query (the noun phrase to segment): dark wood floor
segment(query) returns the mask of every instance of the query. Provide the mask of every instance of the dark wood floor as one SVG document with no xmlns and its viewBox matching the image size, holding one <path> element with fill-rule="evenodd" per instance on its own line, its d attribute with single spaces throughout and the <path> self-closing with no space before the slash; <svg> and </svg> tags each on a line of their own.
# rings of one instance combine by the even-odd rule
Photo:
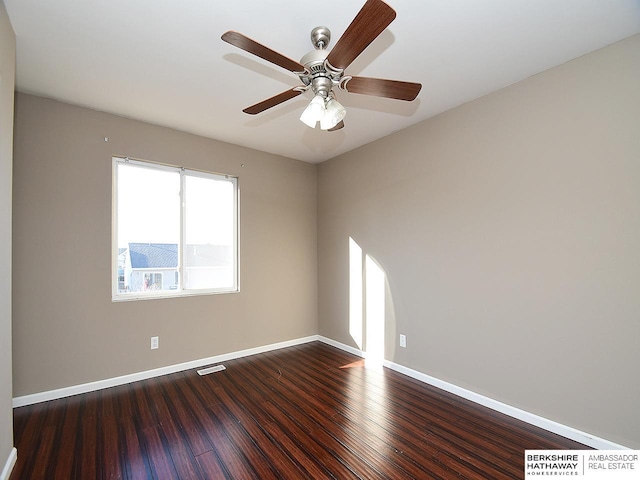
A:
<svg viewBox="0 0 640 480">
<path fill-rule="evenodd" d="M 210 479 L 289 478 L 380 479 L 523 478 L 524 449 L 565 449 L 586 447 L 472 403 L 389 370 L 364 369 L 361 359 L 317 342 L 226 362 L 227 370 L 201 377 L 193 370 L 49 402 L 18 408 L 14 412 L 14 429 L 18 460 L 10 479 Z"/>
</svg>

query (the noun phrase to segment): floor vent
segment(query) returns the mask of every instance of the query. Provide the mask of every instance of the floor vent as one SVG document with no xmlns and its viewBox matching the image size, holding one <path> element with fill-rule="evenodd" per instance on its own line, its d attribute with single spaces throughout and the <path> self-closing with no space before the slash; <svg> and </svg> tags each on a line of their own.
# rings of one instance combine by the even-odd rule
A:
<svg viewBox="0 0 640 480">
<path fill-rule="evenodd" d="M 217 365 L 210 367 L 199 370 L 196 372 L 201 376 L 225 370 L 227 368 L 223 365 Z"/>
</svg>

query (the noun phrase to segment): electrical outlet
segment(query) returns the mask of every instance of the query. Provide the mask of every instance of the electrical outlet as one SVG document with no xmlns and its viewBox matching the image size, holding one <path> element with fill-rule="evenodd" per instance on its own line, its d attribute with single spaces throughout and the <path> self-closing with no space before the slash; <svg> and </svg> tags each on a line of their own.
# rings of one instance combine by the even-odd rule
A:
<svg viewBox="0 0 640 480">
<path fill-rule="evenodd" d="M 406 348 L 406 335 L 402 334 L 400 334 L 399 337 L 399 341 L 400 347 L 405 348 Z"/>
<path fill-rule="evenodd" d="M 152 337 L 151 338 L 151 349 L 158 349 L 159 347 L 159 338 L 158 336 L 154 336 Z"/>
</svg>

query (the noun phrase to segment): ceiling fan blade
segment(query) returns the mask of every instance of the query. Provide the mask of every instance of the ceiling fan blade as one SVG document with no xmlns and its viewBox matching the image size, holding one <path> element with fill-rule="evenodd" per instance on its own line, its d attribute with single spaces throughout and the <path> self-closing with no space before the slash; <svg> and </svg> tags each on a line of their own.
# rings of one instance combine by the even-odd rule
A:
<svg viewBox="0 0 640 480">
<path fill-rule="evenodd" d="M 336 131 L 341 129 L 345 127 L 344 121 L 340 121 L 338 124 L 330 129 L 326 130 L 331 132 Z"/>
<path fill-rule="evenodd" d="M 381 0 L 367 0 L 365 4 L 337 42 L 327 57 L 328 63 L 334 67 L 340 69 L 346 69 L 366 48 L 396 17 L 396 12 L 389 6 Z"/>
<path fill-rule="evenodd" d="M 281 93 L 263 101 L 251 106 L 244 109 L 243 112 L 248 114 L 253 115 L 260 113 L 279 104 L 291 99 L 301 94 L 303 91 L 295 89 L 300 87 L 295 87 L 295 88 L 285 91 Z"/>
<path fill-rule="evenodd" d="M 364 77 L 353 76 L 345 82 L 342 88 L 351 93 L 355 93 L 402 100 L 411 101 L 415 99 L 420 91 L 422 86 L 420 83 L 416 83 L 392 80 Z"/>
<path fill-rule="evenodd" d="M 287 70 L 294 72 L 305 72 L 305 67 L 299 63 L 247 37 L 240 33 L 233 31 L 227 31 L 221 36 L 222 40 L 279 66 Z"/>
</svg>

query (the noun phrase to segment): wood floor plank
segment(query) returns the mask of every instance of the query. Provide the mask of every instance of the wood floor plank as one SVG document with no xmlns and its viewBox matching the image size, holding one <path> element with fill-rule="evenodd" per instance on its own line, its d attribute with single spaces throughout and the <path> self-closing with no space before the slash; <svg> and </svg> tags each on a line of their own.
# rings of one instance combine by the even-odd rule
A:
<svg viewBox="0 0 640 480">
<path fill-rule="evenodd" d="M 148 480 L 152 478 L 152 473 L 145 447 L 136 427 L 136 423 L 132 417 L 125 417 L 120 420 L 124 440 L 123 445 L 123 456 L 125 460 L 124 468 L 129 479 L 144 479 Z"/>
<path fill-rule="evenodd" d="M 56 442 L 60 448 L 68 449 L 74 451 L 76 447 L 77 437 L 77 432 L 81 402 L 77 401 L 70 401 L 58 426 L 59 432 Z M 70 455 L 60 455 L 58 452 L 57 457 L 58 459 L 55 464 L 54 476 L 57 478 L 74 478 L 74 456 Z"/>
<path fill-rule="evenodd" d="M 162 424 L 162 431 L 167 439 L 169 452 L 174 465 L 180 478 L 191 479 L 197 479 L 202 478 L 201 473 L 196 460 L 196 456 L 193 451 L 185 442 L 184 436 L 179 427 L 173 421 L 169 420 Z"/>
<path fill-rule="evenodd" d="M 102 476 L 99 469 L 103 466 L 97 466 L 97 447 L 98 425 L 99 427 L 98 417 L 94 415 L 90 415 L 84 419 L 78 429 L 80 438 L 78 443 L 80 447 L 75 450 L 79 454 L 78 463 L 78 471 L 77 478 L 98 478 Z"/>
<path fill-rule="evenodd" d="M 367 461 L 366 456 L 361 456 L 353 450 L 349 449 L 341 440 L 344 440 L 339 433 L 338 435 L 335 428 L 330 428 L 328 432 L 324 431 L 321 425 L 327 426 L 326 420 L 333 412 L 326 412 L 326 407 L 321 403 L 316 402 L 315 397 L 309 396 L 303 391 L 298 390 L 287 397 L 282 390 L 276 399 L 272 403 L 277 403 L 281 412 L 285 410 L 295 417 L 295 421 L 302 427 L 313 433 L 313 436 L 322 438 L 325 445 L 330 445 L 340 448 L 346 455 L 350 456 L 353 462 L 360 465 L 360 469 L 366 476 L 366 478 L 381 478 L 382 474 L 378 471 Z M 277 378 L 271 375 L 258 375 L 263 379 L 262 384 L 267 385 L 278 384 L 283 381 L 279 373 Z M 296 401 L 302 401 L 304 407 L 305 416 L 296 405 Z M 340 459 L 337 455 L 335 459 Z"/>
<path fill-rule="evenodd" d="M 131 384 L 126 384 L 114 388 L 117 409 L 116 416 L 119 418 L 129 417 L 135 414 L 135 397 L 131 388 Z"/>
<path fill-rule="evenodd" d="M 20 454 L 10 480 L 53 479 L 244 479 L 406 479 L 494 479 L 523 478 L 524 449 L 582 449 L 587 447 L 390 370 L 366 368 L 362 359 L 322 343 L 314 342 L 225 362 L 225 371 L 203 376 L 191 370 L 67 398 L 14 409 L 14 442 Z"/>
<path fill-rule="evenodd" d="M 118 421 L 115 416 L 110 415 L 101 419 L 101 437 L 99 441 L 100 447 L 97 462 L 104 472 L 103 478 L 106 480 L 119 480 L 124 479 L 126 474 L 123 472 L 120 454 L 121 450 L 120 445 L 120 438 Z"/>
<path fill-rule="evenodd" d="M 265 480 L 282 478 L 267 459 L 259 445 L 253 442 L 252 438 L 240 424 L 231 415 L 221 404 L 215 404 L 208 407 L 211 414 L 222 427 L 224 432 L 239 453 L 240 452 L 245 458 L 247 463 L 251 465 L 257 477 Z"/>
<path fill-rule="evenodd" d="M 165 383 L 163 387 L 165 395 L 156 397 L 156 407 L 159 413 L 162 423 L 168 420 L 169 422 L 173 421 L 179 425 L 194 455 L 199 455 L 213 449 L 212 445 L 208 439 L 206 433 L 198 420 L 199 411 L 191 405 L 203 408 L 203 407 L 191 401 L 193 397 L 185 398 L 182 390 L 172 383 Z M 161 415 L 161 408 L 165 410 Z"/>
<path fill-rule="evenodd" d="M 187 428 L 201 430 L 206 437 L 210 450 L 214 450 L 219 464 L 232 478 L 255 478 L 253 467 L 246 461 L 246 457 L 241 453 L 229 438 L 225 431 L 223 422 L 207 408 L 199 395 L 191 389 L 189 380 L 182 376 L 183 381 L 180 382 L 184 390 L 179 393 L 170 386 L 166 385 L 166 390 L 172 391 L 173 395 L 182 397 L 181 406 L 176 409 L 176 413 L 184 422 L 188 422 L 190 418 L 186 415 L 185 410 L 190 411 L 193 418 L 197 418 L 197 424 L 192 424 Z M 213 468 L 212 457 L 208 455 L 204 457 L 202 453 L 195 454 L 206 462 L 207 468 Z M 218 404 L 214 401 L 213 406 Z"/>
<path fill-rule="evenodd" d="M 266 400 L 264 407 L 277 421 L 278 425 L 286 432 L 287 437 L 293 439 L 296 443 L 304 445 L 305 450 L 312 454 L 313 458 L 333 476 L 340 479 L 359 478 L 351 466 L 345 462 L 342 457 L 335 454 L 336 453 L 323 444 L 310 432 L 306 431 L 302 428 L 286 414 L 271 402 Z"/>
<path fill-rule="evenodd" d="M 224 431 L 223 425 L 212 419 L 215 427 L 208 431 L 209 436 L 215 448 L 214 448 L 221 465 L 231 478 L 257 478 L 253 466 L 247 463 L 245 458 L 232 443 Z"/>
<path fill-rule="evenodd" d="M 117 390 L 121 387 L 112 387 L 114 388 L 103 389 L 98 391 L 97 410 L 97 414 L 101 417 L 110 416 L 114 415 L 116 409 L 117 397 Z"/>
<path fill-rule="evenodd" d="M 133 408 L 135 409 L 137 422 L 143 428 L 159 425 L 159 421 L 157 417 L 157 413 L 151 400 L 147 386 L 150 383 L 146 382 L 138 382 L 134 384 L 131 384 Z"/>
<path fill-rule="evenodd" d="M 201 472 L 195 457 L 197 455 L 191 447 L 188 434 L 172 419 L 170 408 L 166 403 L 164 397 L 160 396 L 154 397 L 156 409 L 161 419 L 160 427 L 166 440 L 169 453 L 178 474 L 180 478 L 191 478 L 196 479 L 201 478 Z M 209 451 L 210 449 L 204 451 Z"/>
<path fill-rule="evenodd" d="M 221 465 L 214 451 L 210 451 L 196 457 L 198 463 L 205 478 L 210 479 L 216 479 L 231 478 Z"/>
<path fill-rule="evenodd" d="M 184 378 L 186 383 L 188 384 L 192 391 L 196 392 L 199 397 L 201 402 L 206 406 L 209 406 L 220 402 L 213 390 L 218 386 L 215 382 L 214 377 L 219 377 L 219 374 L 212 377 L 209 375 L 202 376 L 198 375 L 196 371 L 193 370 L 184 372 Z M 224 374 L 224 371 L 218 373 Z"/>
<path fill-rule="evenodd" d="M 40 403 L 27 407 L 23 407 L 19 409 L 14 409 L 14 444 L 18 450 L 29 449 L 30 453 L 30 457 L 36 457 L 35 452 L 42 436 L 43 432 L 43 424 L 47 408 L 49 403 Z M 30 478 L 30 474 L 35 462 L 26 462 L 20 461 L 22 455 L 19 456 L 12 473 L 11 479 Z"/>
<path fill-rule="evenodd" d="M 153 474 L 153 477 L 157 479 L 178 479 L 179 477 L 168 448 L 165 447 L 165 442 L 163 442 L 163 433 L 160 426 L 147 427 L 143 431 L 143 437 L 145 442 L 147 453 Z"/>
<path fill-rule="evenodd" d="M 333 416 L 333 421 L 343 429 L 346 437 L 356 438 L 365 444 L 367 448 L 373 450 L 380 458 L 376 463 L 386 465 L 388 474 L 400 478 L 449 478 L 460 473 L 442 464 L 437 456 L 431 456 L 425 451 L 420 451 L 421 462 L 413 462 L 410 452 L 396 448 L 399 446 L 378 427 L 365 426 L 362 422 L 358 422 L 358 427 L 354 429 L 352 421 L 346 420 L 340 415 Z"/>
<path fill-rule="evenodd" d="M 54 447 L 54 443 L 56 428 L 53 424 L 43 427 L 41 440 L 38 447 L 37 454 L 37 458 L 40 460 L 34 465 L 29 477 L 35 480 L 46 480 L 48 477 L 48 473 L 51 469 L 53 462 L 50 461 L 51 454 Z"/>
<path fill-rule="evenodd" d="M 292 472 L 298 469 L 295 474 L 295 478 L 310 478 L 280 447 L 276 439 L 270 437 L 262 426 L 266 423 L 259 423 L 254 416 L 234 399 L 221 389 L 219 395 L 221 403 L 235 418 L 264 454 L 266 459 L 281 476 L 281 478 L 286 478 L 287 475 L 291 476 Z"/>
<path fill-rule="evenodd" d="M 335 477 L 320 464 L 318 459 L 311 450 L 301 445 L 285 432 L 281 426 L 276 421 L 265 425 L 264 427 L 271 437 L 275 439 L 288 455 L 295 462 L 299 469 L 303 470 L 308 477 L 315 479 L 335 479 Z"/>
</svg>

